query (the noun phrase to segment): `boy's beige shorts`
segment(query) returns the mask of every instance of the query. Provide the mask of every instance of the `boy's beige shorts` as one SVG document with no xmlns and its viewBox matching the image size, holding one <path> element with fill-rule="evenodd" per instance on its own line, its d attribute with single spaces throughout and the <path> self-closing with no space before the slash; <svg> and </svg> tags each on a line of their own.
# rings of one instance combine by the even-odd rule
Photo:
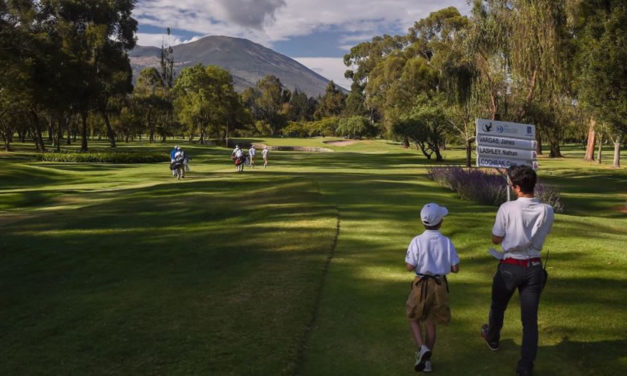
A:
<svg viewBox="0 0 627 376">
<path fill-rule="evenodd" d="M 451 317 L 448 299 L 447 284 L 444 278 L 440 278 L 439 285 L 433 278 L 423 278 L 417 275 L 413 282 L 406 304 L 406 313 L 409 320 L 416 320 L 425 321 L 429 320 L 437 324 L 442 324 L 447 325 L 450 321 Z"/>
</svg>

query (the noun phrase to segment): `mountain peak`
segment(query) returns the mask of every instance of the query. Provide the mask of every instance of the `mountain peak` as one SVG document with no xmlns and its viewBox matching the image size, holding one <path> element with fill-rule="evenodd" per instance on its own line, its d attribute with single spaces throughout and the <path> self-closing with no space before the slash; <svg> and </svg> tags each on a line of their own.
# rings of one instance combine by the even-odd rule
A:
<svg viewBox="0 0 627 376">
<path fill-rule="evenodd" d="M 323 95 L 328 84 L 329 80 L 290 58 L 261 45 L 246 39 L 217 35 L 204 37 L 193 42 L 172 46 L 175 65 L 175 69 L 178 73 L 185 67 L 200 63 L 204 65 L 217 65 L 229 71 L 233 76 L 235 88 L 240 91 L 248 87 L 254 87 L 259 80 L 268 75 L 273 75 L 279 78 L 283 85 L 293 91 L 297 89 L 311 97 Z M 159 67 L 160 48 L 138 46 L 128 53 L 129 55 L 135 78 L 139 71 L 147 67 Z"/>
</svg>

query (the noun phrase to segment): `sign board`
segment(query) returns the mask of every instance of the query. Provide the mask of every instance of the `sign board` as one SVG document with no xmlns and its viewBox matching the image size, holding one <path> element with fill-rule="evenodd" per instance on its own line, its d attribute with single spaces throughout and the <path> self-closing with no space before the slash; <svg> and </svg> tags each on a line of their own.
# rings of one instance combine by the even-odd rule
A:
<svg viewBox="0 0 627 376">
<path fill-rule="evenodd" d="M 531 124 L 527 124 L 507 122 L 482 119 L 476 119 L 477 135 L 487 135 L 499 137 L 503 137 L 520 139 L 535 140 L 535 126 Z"/>
<path fill-rule="evenodd" d="M 526 124 L 480 119 L 476 119 L 477 167 L 492 167 L 505 168 L 515 165 L 528 165 L 535 169 L 538 169 L 535 135 L 535 126 L 531 124 Z"/>
<path fill-rule="evenodd" d="M 539 169 L 538 162 L 533 160 L 516 160 L 504 158 L 496 158 L 492 157 L 478 156 L 477 159 L 477 166 L 484 167 L 507 168 L 513 165 L 524 165 L 531 166 L 535 170 Z"/>
<path fill-rule="evenodd" d="M 516 149 L 536 150 L 536 140 L 525 140 L 509 138 L 497 137 L 485 135 L 477 135 L 477 144 L 482 145 L 496 147 L 504 147 Z"/>
<path fill-rule="evenodd" d="M 532 160 L 537 158 L 537 154 L 535 150 L 527 149 L 528 150 L 520 149 L 498 148 L 495 147 L 483 146 L 479 144 L 477 147 L 477 153 L 485 156 L 500 157 L 512 159 Z"/>
</svg>

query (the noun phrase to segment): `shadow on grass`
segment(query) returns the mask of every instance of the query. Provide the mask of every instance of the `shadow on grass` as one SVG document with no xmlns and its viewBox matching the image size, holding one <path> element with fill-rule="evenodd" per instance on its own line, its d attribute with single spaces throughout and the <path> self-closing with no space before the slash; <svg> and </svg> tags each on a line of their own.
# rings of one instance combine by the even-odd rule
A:
<svg viewBox="0 0 627 376">
<path fill-rule="evenodd" d="M 158 186 L 108 194 L 106 201 L 88 205 L 79 210 L 59 210 L 8 223 L 0 240 L 0 333 L 0 347 L 6 350 L 0 368 L 1 374 L 113 374 L 290 374 L 313 309 L 313 297 L 321 282 L 323 268 L 331 247 L 336 227 L 336 209 L 322 201 L 316 185 L 302 179 L 289 179 L 281 182 L 251 183 L 246 185 L 194 183 Z"/>
</svg>

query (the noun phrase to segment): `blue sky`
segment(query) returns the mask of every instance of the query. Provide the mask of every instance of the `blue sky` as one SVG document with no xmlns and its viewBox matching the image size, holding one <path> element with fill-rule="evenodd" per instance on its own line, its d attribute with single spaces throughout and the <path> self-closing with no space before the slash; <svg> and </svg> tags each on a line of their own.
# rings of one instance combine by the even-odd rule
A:
<svg viewBox="0 0 627 376">
<path fill-rule="evenodd" d="M 466 0 L 319 0 L 314 1 L 302 0 L 138 0 L 133 15 L 138 21 L 138 45 L 160 46 L 165 37 L 165 28 L 170 26 L 172 33 L 167 42 L 173 45 L 193 41 L 208 35 L 222 35 L 245 38 L 293 58 L 327 78 L 346 88 L 351 84 L 342 76 L 345 69 L 342 58 L 352 46 L 382 34 L 404 34 L 416 20 L 426 17 L 431 12 L 453 5 L 464 13 L 468 13 L 469 7 Z"/>
</svg>

